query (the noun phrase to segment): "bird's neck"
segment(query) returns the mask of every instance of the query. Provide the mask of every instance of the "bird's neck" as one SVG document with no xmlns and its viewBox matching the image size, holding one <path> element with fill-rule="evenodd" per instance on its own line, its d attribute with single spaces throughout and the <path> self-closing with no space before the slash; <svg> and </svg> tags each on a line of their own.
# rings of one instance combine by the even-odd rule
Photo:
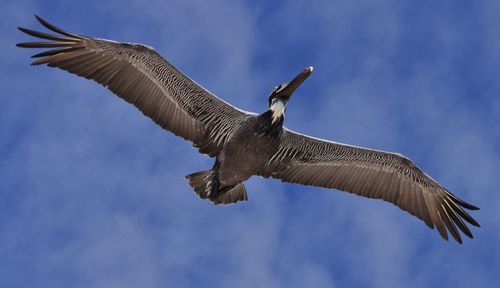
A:
<svg viewBox="0 0 500 288">
<path fill-rule="evenodd" d="M 257 132 L 260 134 L 269 136 L 273 138 L 278 137 L 281 133 L 283 129 L 284 115 L 283 113 L 276 115 L 277 112 L 270 109 L 265 112 L 259 115 L 260 120 L 258 125 Z"/>
<path fill-rule="evenodd" d="M 283 117 L 284 119 L 284 115 L 286 104 L 282 101 L 278 101 L 280 100 L 276 101 L 269 107 L 269 111 L 271 111 L 271 124 L 274 124 L 278 122 L 282 122 Z"/>
</svg>

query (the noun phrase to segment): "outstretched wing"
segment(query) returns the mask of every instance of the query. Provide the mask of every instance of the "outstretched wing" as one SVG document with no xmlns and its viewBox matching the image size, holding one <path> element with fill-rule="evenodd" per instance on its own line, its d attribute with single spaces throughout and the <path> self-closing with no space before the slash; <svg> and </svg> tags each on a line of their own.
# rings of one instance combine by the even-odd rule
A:
<svg viewBox="0 0 500 288">
<path fill-rule="evenodd" d="M 234 107 L 218 98 L 183 74 L 151 48 L 140 44 L 124 43 L 78 35 L 63 30 L 52 25 L 35 15 L 38 21 L 44 26 L 57 34 L 49 34 L 20 27 L 17 28 L 26 34 L 50 41 L 20 43 L 16 46 L 27 48 L 49 48 L 52 49 L 35 55 L 32 58 L 40 58 L 31 65 L 47 64 L 95 81 L 109 89 L 117 95 L 135 106 L 145 115 L 162 127 L 187 140 L 192 141 L 194 146 L 198 147 L 202 153 L 215 156 L 233 131 L 239 121 L 243 121 L 249 114 Z"/>
<path fill-rule="evenodd" d="M 448 241 L 447 229 L 458 242 L 462 242 L 457 226 L 468 237 L 473 238 L 472 234 L 462 219 L 475 226 L 480 226 L 463 208 L 474 210 L 478 209 L 453 195 L 417 167 L 413 162 L 401 155 L 346 145 L 305 136 L 285 129 L 279 149 L 269 162 L 262 176 L 276 178 L 286 182 L 336 189 L 371 198 L 382 199 L 392 203 L 422 220 L 431 228 L 436 227 L 442 237 Z"/>
</svg>

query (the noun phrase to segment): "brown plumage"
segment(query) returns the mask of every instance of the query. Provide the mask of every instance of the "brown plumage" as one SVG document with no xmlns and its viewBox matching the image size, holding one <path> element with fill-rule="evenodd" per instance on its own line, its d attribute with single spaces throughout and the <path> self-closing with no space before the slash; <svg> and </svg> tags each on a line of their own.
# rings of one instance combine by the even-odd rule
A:
<svg viewBox="0 0 500 288">
<path fill-rule="evenodd" d="M 291 81 L 275 88 L 269 98 L 269 110 L 259 115 L 240 110 L 220 99 L 184 75 L 151 48 L 140 44 L 123 43 L 73 34 L 56 27 L 36 16 L 41 24 L 59 35 L 48 34 L 19 27 L 26 34 L 50 41 L 21 43 L 16 46 L 27 48 L 52 48 L 33 56 L 36 60 L 33 65 L 47 64 L 96 81 L 136 107 L 163 128 L 189 141 L 203 153 L 216 158 L 213 169 L 186 175 L 189 184 L 201 198 L 224 204 L 247 200 L 247 194 L 243 182 L 253 175 L 276 178 L 286 182 L 336 189 L 367 197 L 388 201 L 422 220 L 430 228 L 436 227 L 442 237 L 447 240 L 449 231 L 456 241 L 462 242 L 459 230 L 468 237 L 474 237 L 464 221 L 476 226 L 480 226 L 464 209 L 474 210 L 478 209 L 453 195 L 402 155 L 332 142 L 299 134 L 283 127 L 283 114 L 288 101 L 295 90 L 312 73 L 312 67 L 307 68 Z"/>
</svg>

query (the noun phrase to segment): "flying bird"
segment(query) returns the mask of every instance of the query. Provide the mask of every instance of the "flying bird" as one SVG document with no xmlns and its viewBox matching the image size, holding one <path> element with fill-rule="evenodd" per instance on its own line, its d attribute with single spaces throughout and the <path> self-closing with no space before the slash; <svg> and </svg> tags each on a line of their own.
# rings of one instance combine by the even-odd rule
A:
<svg viewBox="0 0 500 288">
<path fill-rule="evenodd" d="M 32 65 L 46 64 L 95 81 L 138 108 L 142 113 L 163 128 L 191 142 L 202 153 L 216 158 L 212 168 L 185 176 L 187 181 L 197 195 L 216 204 L 225 204 L 248 200 L 244 181 L 255 175 L 287 182 L 335 189 L 390 202 L 420 219 L 430 228 L 436 227 L 442 237 L 448 241 L 448 231 L 458 243 L 463 243 L 459 231 L 473 239 L 472 234 L 465 222 L 478 227 L 480 226 L 464 209 L 477 210 L 478 208 L 460 199 L 444 188 L 407 158 L 400 154 L 358 147 L 311 137 L 293 131 L 283 126 L 286 107 L 294 92 L 313 71 L 313 67 L 307 67 L 290 81 L 275 87 L 268 97 L 268 109 L 260 114 L 243 111 L 220 99 L 186 76 L 151 48 L 145 45 L 119 42 L 80 35 L 68 32 L 52 25 L 35 15 L 36 19 L 55 34 L 51 34 L 18 27 L 20 31 L 45 41 L 18 43 L 17 47 L 30 48 L 49 48 L 31 57 L 37 59 Z"/>
</svg>

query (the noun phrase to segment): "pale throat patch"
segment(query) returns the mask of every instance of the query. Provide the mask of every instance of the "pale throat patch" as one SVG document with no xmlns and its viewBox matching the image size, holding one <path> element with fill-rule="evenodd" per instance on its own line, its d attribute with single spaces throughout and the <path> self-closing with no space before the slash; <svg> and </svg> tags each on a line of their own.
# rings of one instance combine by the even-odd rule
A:
<svg viewBox="0 0 500 288">
<path fill-rule="evenodd" d="M 272 112 L 272 124 L 274 124 L 280 117 L 284 115 L 285 108 L 285 104 L 281 101 L 279 100 L 275 100 L 277 101 L 274 101 L 270 108 L 270 109 Z"/>
</svg>

